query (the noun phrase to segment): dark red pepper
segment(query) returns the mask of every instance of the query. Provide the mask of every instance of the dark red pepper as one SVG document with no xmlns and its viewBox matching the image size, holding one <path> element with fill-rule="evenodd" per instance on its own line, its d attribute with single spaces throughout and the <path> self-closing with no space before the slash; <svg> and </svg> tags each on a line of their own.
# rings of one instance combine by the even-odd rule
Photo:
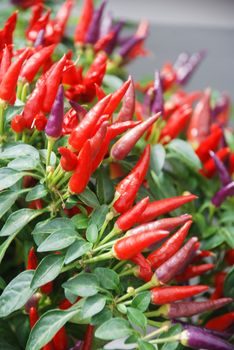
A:
<svg viewBox="0 0 234 350">
<path fill-rule="evenodd" d="M 188 266 L 184 272 L 177 276 L 176 275 L 176 280 L 179 282 L 183 282 L 195 277 L 199 276 L 204 273 L 214 268 L 214 264 L 201 264 L 203 265 L 189 266 Z"/>
<path fill-rule="evenodd" d="M 137 255 L 131 258 L 131 261 L 135 263 L 137 266 L 136 270 L 135 271 L 135 275 L 146 282 L 150 281 L 152 277 L 153 273 L 151 267 L 151 266 L 149 263 L 141 253 L 138 253 Z"/>
<path fill-rule="evenodd" d="M 22 133 L 26 128 L 26 122 L 23 116 L 24 115 L 16 115 L 12 118 L 11 123 L 11 127 L 14 132 L 18 133 Z"/>
<path fill-rule="evenodd" d="M 234 312 L 230 312 L 220 316 L 213 318 L 206 323 L 205 327 L 212 330 L 219 331 L 223 332 L 224 331 L 234 324 Z"/>
<path fill-rule="evenodd" d="M 53 342 L 54 348 L 56 350 L 67 350 L 68 346 L 68 339 L 65 327 L 62 327 L 55 335 L 53 338 Z"/>
<path fill-rule="evenodd" d="M 76 167 L 78 162 L 77 157 L 77 155 L 67 148 L 65 147 L 60 147 L 59 146 L 58 151 L 61 155 L 60 163 L 64 171 L 71 171 L 75 170 Z"/>
<path fill-rule="evenodd" d="M 94 8 L 93 4 L 93 0 L 85 0 L 84 3 L 81 15 L 77 26 L 75 30 L 74 42 L 77 44 L 84 44 L 85 42 L 86 34 L 88 30 L 93 14 Z"/>
<path fill-rule="evenodd" d="M 89 324 L 86 329 L 84 341 L 83 345 L 82 350 L 92 350 L 93 335 L 94 331 L 94 326 L 93 326 Z"/>
</svg>

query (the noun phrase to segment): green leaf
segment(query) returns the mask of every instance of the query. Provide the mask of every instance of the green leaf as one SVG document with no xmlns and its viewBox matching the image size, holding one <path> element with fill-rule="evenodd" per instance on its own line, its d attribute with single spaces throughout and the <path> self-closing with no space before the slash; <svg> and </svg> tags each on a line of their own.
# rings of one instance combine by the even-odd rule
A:
<svg viewBox="0 0 234 350">
<path fill-rule="evenodd" d="M 97 197 L 93 191 L 91 191 L 87 186 L 86 188 L 82 193 L 78 195 L 78 197 L 82 202 L 88 206 L 93 207 L 91 208 L 96 208 L 100 207 L 100 204 L 97 198 Z"/>
<path fill-rule="evenodd" d="M 102 205 L 102 206 L 95 210 L 92 214 L 90 218 L 90 224 L 95 223 L 98 228 L 98 230 L 100 230 L 105 220 L 107 214 L 109 210 L 108 206 L 106 205 Z"/>
<path fill-rule="evenodd" d="M 97 314 L 102 311 L 105 306 L 106 302 L 106 298 L 104 296 L 97 294 L 96 295 L 88 297 L 84 302 L 84 303 L 81 309 L 81 316 L 84 320 L 85 319 L 89 318 Z"/>
<path fill-rule="evenodd" d="M 131 335 L 133 331 L 130 327 L 129 323 L 124 319 L 120 318 L 112 318 L 103 324 L 96 330 L 95 335 L 97 338 L 105 340 L 113 340 L 118 339 Z"/>
<path fill-rule="evenodd" d="M 160 144 L 158 144 L 151 147 L 151 162 L 150 162 L 152 170 L 157 174 L 159 174 L 161 171 L 164 165 L 166 156 L 166 152 L 164 147 Z"/>
<path fill-rule="evenodd" d="M 20 209 L 20 210 L 13 212 L 8 218 L 6 222 L 2 228 L 0 232 L 0 236 L 9 236 L 15 234 L 17 234 L 22 229 L 31 221 L 35 218 L 40 215 L 45 211 L 41 210 L 25 209 Z"/>
<path fill-rule="evenodd" d="M 170 337 L 179 334 L 182 330 L 182 326 L 179 324 L 176 325 L 172 327 L 166 332 L 162 334 L 161 334 L 159 338 Z M 178 347 L 179 343 L 180 342 L 176 341 L 174 342 L 166 343 L 162 346 L 161 350 L 174 350 Z"/>
<path fill-rule="evenodd" d="M 141 311 L 135 308 L 130 307 L 128 308 L 127 309 L 127 315 L 130 322 L 134 325 L 139 327 L 144 330 L 146 329 L 147 323 L 147 319 Z"/>
<path fill-rule="evenodd" d="M 39 152 L 43 162 L 46 163 L 47 155 L 47 149 L 41 149 L 43 150 L 39 150 Z M 51 166 L 55 166 L 56 164 L 56 158 L 57 160 L 55 153 L 53 152 L 51 152 L 50 160 L 50 164 Z"/>
<path fill-rule="evenodd" d="M 112 313 L 108 307 L 104 307 L 104 309 L 100 312 L 94 316 L 92 317 L 91 324 L 95 326 L 99 326 L 111 318 L 112 318 Z"/>
<path fill-rule="evenodd" d="M 36 290 L 30 287 L 34 271 L 30 270 L 26 270 L 28 271 L 24 271 L 14 278 L 6 287 L 0 297 L 0 317 L 5 317 L 9 315 L 13 312 L 23 307 Z"/>
<path fill-rule="evenodd" d="M 0 218 L 2 218 L 5 213 L 10 209 L 17 199 L 19 195 L 19 192 L 14 192 L 10 190 L 6 191 L 5 191 L 1 193 L 0 194 Z"/>
<path fill-rule="evenodd" d="M 96 224 L 93 223 L 89 225 L 86 232 L 86 237 L 89 242 L 94 243 L 97 241 L 98 235 L 98 229 L 96 225 Z"/>
<path fill-rule="evenodd" d="M 221 235 L 216 234 L 214 235 L 213 235 L 204 241 L 202 241 L 201 248 L 203 250 L 211 250 L 217 247 L 223 243 L 224 241 L 224 237 Z"/>
<path fill-rule="evenodd" d="M 8 188 L 12 186 L 21 179 L 24 175 L 24 173 L 22 172 L 18 172 L 14 170 L 7 167 L 5 167 L 0 169 L 0 191 L 1 191 Z"/>
<path fill-rule="evenodd" d="M 97 195 L 99 199 L 100 203 L 105 204 L 109 204 L 113 199 L 115 190 L 114 187 L 113 183 L 111 180 L 107 171 L 104 167 L 102 167 L 98 170 L 97 175 Z"/>
<path fill-rule="evenodd" d="M 37 149 L 30 145 L 26 144 L 21 144 L 17 143 L 17 144 L 6 147 L 3 152 L 0 153 L 0 159 L 17 159 L 21 157 L 29 157 L 40 160 L 39 159 L 39 153 L 37 150 Z"/>
<path fill-rule="evenodd" d="M 224 238 L 227 244 L 233 249 L 234 249 L 234 229 L 231 227 L 224 227 L 226 228 L 221 228 L 220 231 L 221 234 Z"/>
<path fill-rule="evenodd" d="M 74 216 L 73 216 L 71 220 L 74 224 L 76 228 L 76 229 L 80 230 L 82 229 L 86 229 L 88 226 L 88 217 L 86 215 L 82 214 L 78 214 Z"/>
<path fill-rule="evenodd" d="M 20 157 L 15 159 L 8 163 L 8 168 L 10 168 L 19 171 L 25 171 L 33 169 L 36 169 L 39 163 L 39 160 L 30 156 Z"/>
<path fill-rule="evenodd" d="M 62 269 L 64 260 L 64 256 L 63 256 L 59 254 L 51 254 L 42 259 L 35 272 L 31 285 L 31 287 L 36 289 L 45 284 L 49 282 L 54 280 L 60 273 Z"/>
<path fill-rule="evenodd" d="M 32 191 L 29 192 L 26 197 L 26 201 L 31 202 L 29 201 L 33 201 L 37 199 L 44 198 L 47 194 L 48 193 L 47 190 L 44 186 L 45 185 L 38 184 L 40 185 L 35 186 Z"/>
<path fill-rule="evenodd" d="M 139 293 L 136 297 L 135 296 L 132 302 L 132 307 L 136 308 L 143 312 L 146 311 L 150 303 L 151 299 L 151 295 L 149 291 Z"/>
<path fill-rule="evenodd" d="M 77 259 L 85 254 L 92 249 L 92 244 L 81 239 L 75 241 L 68 249 L 65 256 L 65 261 L 64 259 L 65 264 L 69 264 L 71 262 Z"/>
<path fill-rule="evenodd" d="M 115 91 L 123 84 L 123 81 L 118 77 L 116 75 L 106 74 L 104 77 L 103 83 L 108 86 L 109 89 Z"/>
<path fill-rule="evenodd" d="M 94 274 L 88 273 L 82 273 L 70 279 L 61 286 L 66 289 L 67 289 L 74 294 L 78 296 L 85 297 L 92 296 L 98 293 L 98 289 L 99 285 L 97 278 Z"/>
<path fill-rule="evenodd" d="M 114 290 L 118 289 L 120 282 L 118 274 L 114 271 L 110 269 L 106 268 L 99 267 L 94 270 L 94 272 L 98 279 L 101 286 L 106 289 L 110 290 Z"/>
<path fill-rule="evenodd" d="M 76 231 L 72 230 L 70 228 L 68 229 L 57 229 L 59 230 L 53 232 L 49 237 L 40 244 L 37 250 L 39 252 L 55 251 L 63 249 L 68 247 L 73 243 L 74 243 L 78 236 Z"/>
<path fill-rule="evenodd" d="M 224 287 L 224 293 L 225 297 L 229 297 L 234 298 L 234 266 L 228 274 L 225 280 Z"/>
<path fill-rule="evenodd" d="M 7 122 L 10 122 L 13 117 L 17 114 L 21 114 L 21 113 L 23 109 L 24 105 L 20 100 L 21 105 L 17 105 L 16 107 L 16 103 L 18 102 L 17 100 L 14 106 L 8 106 L 4 114 L 4 117 Z"/>
<path fill-rule="evenodd" d="M 189 167 L 198 170 L 201 168 L 201 163 L 198 157 L 194 151 L 192 147 L 188 142 L 178 139 L 174 139 L 169 143 L 167 147 L 170 152 L 178 159 L 182 161 L 184 163 Z"/>
<path fill-rule="evenodd" d="M 6 284 L 3 278 L 1 276 L 0 279 L 0 289 L 3 290 L 6 286 Z"/>
<path fill-rule="evenodd" d="M 138 341 L 138 346 L 139 350 L 156 350 L 155 346 L 154 345 L 140 339 Z"/>
<path fill-rule="evenodd" d="M 78 307 L 73 307 L 68 310 L 51 310 L 42 315 L 42 316 L 33 328 L 31 332 L 26 346 L 26 350 L 39 350 L 50 341 L 53 337 L 72 317 L 76 315 L 79 311 Z"/>
</svg>

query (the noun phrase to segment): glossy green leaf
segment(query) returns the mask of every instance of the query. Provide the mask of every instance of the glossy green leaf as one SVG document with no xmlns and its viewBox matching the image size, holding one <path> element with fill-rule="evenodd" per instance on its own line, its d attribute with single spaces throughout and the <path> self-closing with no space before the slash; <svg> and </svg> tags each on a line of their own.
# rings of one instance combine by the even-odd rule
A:
<svg viewBox="0 0 234 350">
<path fill-rule="evenodd" d="M 74 307 L 67 310 L 51 310 L 43 314 L 40 319 L 33 328 L 31 332 L 26 346 L 26 350 L 39 350 L 50 341 L 53 337 L 58 331 L 60 329 L 74 316 L 79 312 L 79 307 Z"/>
<path fill-rule="evenodd" d="M 51 233 L 49 237 L 40 244 L 37 250 L 39 252 L 57 251 L 68 247 L 73 244 L 78 237 L 78 235 L 76 231 L 69 229 L 58 229 L 58 230 Z"/>
<path fill-rule="evenodd" d="M 96 225 L 97 224 L 91 223 L 88 227 L 86 231 L 86 237 L 89 242 L 94 243 L 97 241 L 98 235 L 98 229 Z"/>
<path fill-rule="evenodd" d="M 95 335 L 97 338 L 105 340 L 112 340 L 119 339 L 123 337 L 129 336 L 133 331 L 130 327 L 129 323 L 124 319 L 120 318 L 112 318 L 103 324 L 96 330 Z"/>
<path fill-rule="evenodd" d="M 114 187 L 113 183 L 110 178 L 109 175 L 104 167 L 99 168 L 97 174 L 96 180 L 97 178 L 97 195 L 101 204 L 109 204 L 113 199 L 115 190 Z"/>
<path fill-rule="evenodd" d="M 146 311 L 149 305 L 151 300 L 151 296 L 150 292 L 147 291 L 139 293 L 137 296 L 135 296 L 132 302 L 132 307 L 136 308 L 143 312 Z"/>
<path fill-rule="evenodd" d="M 45 284 L 49 282 L 54 280 L 60 273 L 62 269 L 64 260 L 63 256 L 59 254 L 52 254 L 54 255 L 49 255 L 42 259 L 35 272 L 31 285 L 31 287 L 36 289 Z"/>
<path fill-rule="evenodd" d="M 5 191 L 1 193 L 0 194 L 0 218 L 10 209 L 17 199 L 19 195 L 19 193 L 8 190 L 9 191 Z"/>
<path fill-rule="evenodd" d="M 8 167 L 17 171 L 25 171 L 33 169 L 36 169 L 39 163 L 39 160 L 30 156 L 20 157 L 15 159 L 8 163 Z"/>
<path fill-rule="evenodd" d="M 178 159 L 184 163 L 191 168 L 198 170 L 201 168 L 201 163 L 198 157 L 189 143 L 183 140 L 178 139 L 174 139 L 169 143 L 167 147 L 170 152 Z"/>
<path fill-rule="evenodd" d="M 107 205 L 103 205 L 97 209 L 93 212 L 89 222 L 90 224 L 95 223 L 98 228 L 98 230 L 100 230 L 105 220 L 107 214 L 109 210 L 108 206 Z"/>
<path fill-rule="evenodd" d="M 87 187 L 86 188 L 82 193 L 78 195 L 78 197 L 82 202 L 88 206 L 89 206 L 93 208 L 97 208 L 101 205 L 100 204 L 96 195 L 96 194 Z"/>
<path fill-rule="evenodd" d="M 98 293 L 98 289 L 99 285 L 97 278 L 94 274 L 88 273 L 82 273 L 78 275 L 74 277 L 73 277 L 63 284 L 62 287 L 69 290 L 74 294 L 78 296 L 85 297 L 92 296 Z"/>
<path fill-rule="evenodd" d="M 81 239 L 75 241 L 68 249 L 65 256 L 65 264 L 68 264 L 73 261 L 77 259 L 85 254 L 92 249 L 92 244 Z"/>
<path fill-rule="evenodd" d="M 106 298 L 104 296 L 97 294 L 96 295 L 88 297 L 84 302 L 83 307 L 82 305 L 80 316 L 84 319 L 86 319 L 91 317 L 97 314 L 102 311 L 105 306 L 106 302 Z"/>
<path fill-rule="evenodd" d="M 112 313 L 108 307 L 104 307 L 104 309 L 100 312 L 92 317 L 91 322 L 92 325 L 99 326 L 108 320 L 112 318 Z"/>
<path fill-rule="evenodd" d="M 138 341 L 138 346 L 139 350 L 156 350 L 156 347 L 154 345 L 140 339 Z"/>
<path fill-rule="evenodd" d="M 6 287 L 0 297 L 0 317 L 5 317 L 9 315 L 13 312 L 22 308 L 33 294 L 36 290 L 31 288 L 31 282 L 33 277 L 34 271 L 30 270 L 26 270 L 28 271 L 24 271 L 15 277 Z"/>
<path fill-rule="evenodd" d="M 160 144 L 156 144 L 158 145 L 153 145 L 151 148 L 151 159 L 150 163 L 152 170 L 154 170 L 155 173 L 158 174 L 160 173 L 164 165 L 165 161 L 166 153 L 165 148 Z"/>
<path fill-rule="evenodd" d="M 19 209 L 19 210 L 12 213 L 8 218 L 6 222 L 2 228 L 0 232 L 0 236 L 9 236 L 15 234 L 16 234 L 22 230 L 28 223 L 44 212 L 43 210 L 23 209 Z"/>
<path fill-rule="evenodd" d="M 29 201 L 33 201 L 37 199 L 44 198 L 47 194 L 48 193 L 45 187 L 43 187 L 45 186 L 40 184 L 36 186 L 34 186 L 32 191 L 28 192 L 27 196 L 26 197 L 26 201 L 31 202 Z"/>
<path fill-rule="evenodd" d="M 76 229 L 80 230 L 82 229 L 86 229 L 88 226 L 88 217 L 86 215 L 82 214 L 78 214 L 74 216 L 73 216 L 71 220 L 74 224 L 76 228 Z"/>
<path fill-rule="evenodd" d="M 143 313 L 139 310 L 135 308 L 130 307 L 128 308 L 127 309 L 127 315 L 130 322 L 132 324 L 144 330 L 146 329 L 147 324 L 147 320 Z"/>
<path fill-rule="evenodd" d="M 109 290 L 113 290 L 118 289 L 120 281 L 119 279 L 119 275 L 114 271 L 110 269 L 101 267 L 99 267 L 94 270 L 94 271 L 99 281 L 100 285 L 104 288 Z"/>
<path fill-rule="evenodd" d="M 234 266 L 228 274 L 225 280 L 224 287 L 224 293 L 225 297 L 229 297 L 234 298 Z"/>
<path fill-rule="evenodd" d="M 34 158 L 39 160 L 39 153 L 37 150 L 37 149 L 30 145 L 26 144 L 21 144 L 17 143 L 17 144 L 6 147 L 3 152 L 0 153 L 0 159 L 17 159 L 21 157 L 29 157 Z"/>
<path fill-rule="evenodd" d="M 12 186 L 21 179 L 24 175 L 24 174 L 25 173 L 16 171 L 7 167 L 0 169 L 0 191 L 1 191 L 8 188 Z"/>
</svg>

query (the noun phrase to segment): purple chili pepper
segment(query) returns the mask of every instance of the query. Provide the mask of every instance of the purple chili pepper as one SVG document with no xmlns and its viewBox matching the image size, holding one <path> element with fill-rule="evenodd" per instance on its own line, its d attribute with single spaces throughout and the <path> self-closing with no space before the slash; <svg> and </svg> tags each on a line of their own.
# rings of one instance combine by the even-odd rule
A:
<svg viewBox="0 0 234 350">
<path fill-rule="evenodd" d="M 80 105 L 80 104 L 75 101 L 70 100 L 69 102 L 72 108 L 76 111 L 79 121 L 81 121 L 87 113 L 87 110 Z"/>
<path fill-rule="evenodd" d="M 224 202 L 226 198 L 230 196 L 234 196 L 234 181 L 232 181 L 224 187 L 221 188 L 215 195 L 212 199 L 212 203 L 217 207 L 218 207 Z"/>
<path fill-rule="evenodd" d="M 130 52 L 138 43 L 142 42 L 145 38 L 145 36 L 143 37 L 139 37 L 134 35 L 120 48 L 119 53 L 119 55 L 123 58 L 127 58 L 127 57 Z"/>
<path fill-rule="evenodd" d="M 64 92 L 63 85 L 60 85 L 53 105 L 52 108 L 45 130 L 45 132 L 49 137 L 54 138 L 56 139 L 60 137 L 62 133 L 62 129 L 64 113 Z"/>
<path fill-rule="evenodd" d="M 192 326 L 186 329 L 186 330 L 182 332 L 181 339 L 181 344 L 195 349 L 214 350 L 234 350 L 234 346 L 227 342 L 226 340 L 218 338 L 218 337 L 211 334 L 204 329 L 199 328 Z"/>
<path fill-rule="evenodd" d="M 111 30 L 112 24 L 113 22 L 113 18 L 111 12 L 107 12 L 103 18 L 100 25 L 99 38 L 99 39 L 108 34 Z"/>
<path fill-rule="evenodd" d="M 25 311 L 28 313 L 31 307 L 33 307 L 37 306 L 38 303 L 42 296 L 40 293 L 35 293 L 37 294 L 32 295 L 25 305 Z"/>
<path fill-rule="evenodd" d="M 125 22 L 121 21 L 114 25 L 113 27 L 110 31 L 114 33 L 113 36 L 112 40 L 109 42 L 105 49 L 105 51 L 109 56 L 113 52 L 117 44 L 118 38 L 121 31 L 123 27 L 124 23 Z"/>
<path fill-rule="evenodd" d="M 155 74 L 154 88 L 155 94 L 155 98 L 154 98 L 151 110 L 151 113 L 154 114 L 160 112 L 162 115 L 164 111 L 164 103 L 163 92 L 162 83 L 159 71 L 156 71 Z"/>
<path fill-rule="evenodd" d="M 68 349 L 71 350 L 81 350 L 83 346 L 83 344 L 84 342 L 80 340 L 78 340 L 75 345 L 71 348 Z"/>
<path fill-rule="evenodd" d="M 163 306 L 162 309 L 164 306 L 164 311 L 163 311 L 165 315 L 166 316 L 173 319 L 176 318 L 185 317 L 189 317 L 205 312 L 218 309 L 232 302 L 234 300 L 231 298 L 219 298 L 221 299 L 203 301 L 199 302 L 180 302 L 168 304 Z"/>
<path fill-rule="evenodd" d="M 130 120 L 134 119 L 133 118 L 134 113 L 135 109 L 135 93 L 134 82 L 132 78 L 130 76 L 131 82 L 127 91 L 124 97 L 122 107 L 118 115 L 116 122 L 122 122 Z"/>
<path fill-rule="evenodd" d="M 38 33 L 37 37 L 34 43 L 34 47 L 36 48 L 44 44 L 44 40 L 45 30 L 43 29 L 41 29 Z"/>
<path fill-rule="evenodd" d="M 194 244 L 198 241 L 197 237 L 192 237 L 181 249 L 164 263 L 155 271 L 155 275 L 160 283 L 165 284 L 171 280 L 183 269 L 187 266 L 187 262 L 190 260 L 190 256 L 192 253 L 194 249 Z"/>
<path fill-rule="evenodd" d="M 122 46 L 131 38 L 132 38 L 132 35 L 126 35 L 128 36 L 119 37 L 117 41 L 117 45 Z"/>
<path fill-rule="evenodd" d="M 152 100 L 154 96 L 154 90 L 151 86 L 146 92 L 144 96 L 144 98 L 142 106 L 142 113 L 145 119 L 149 118 L 151 116 L 151 112 Z"/>
<path fill-rule="evenodd" d="M 184 65 L 180 66 L 177 70 L 177 83 L 181 85 L 183 85 L 187 83 L 191 77 L 197 67 L 204 57 L 205 55 L 205 51 L 200 51 L 191 55 L 189 59 Z"/>
<path fill-rule="evenodd" d="M 86 43 L 94 44 L 98 39 L 99 37 L 101 21 L 104 9 L 106 5 L 106 0 L 104 0 L 98 9 L 94 11 L 94 12 L 86 37 Z"/>
<path fill-rule="evenodd" d="M 223 162 L 217 157 L 213 151 L 210 151 L 209 153 L 213 160 L 214 160 L 215 164 L 216 167 L 219 175 L 220 180 L 223 186 L 227 185 L 228 184 L 232 181 L 230 176 Z"/>
<path fill-rule="evenodd" d="M 180 68 L 180 67 L 185 65 L 188 61 L 190 56 L 187 52 L 182 52 L 177 58 L 174 64 L 174 68 L 176 69 Z"/>
<path fill-rule="evenodd" d="M 184 322 L 177 320 L 172 320 L 171 323 L 172 325 L 179 324 L 182 326 L 184 330 L 189 329 L 194 327 L 194 328 L 203 330 L 207 332 L 208 333 L 221 338 L 227 339 L 231 337 L 233 335 L 230 333 L 226 332 L 222 332 L 209 329 L 197 326 L 194 326 Z"/>
</svg>

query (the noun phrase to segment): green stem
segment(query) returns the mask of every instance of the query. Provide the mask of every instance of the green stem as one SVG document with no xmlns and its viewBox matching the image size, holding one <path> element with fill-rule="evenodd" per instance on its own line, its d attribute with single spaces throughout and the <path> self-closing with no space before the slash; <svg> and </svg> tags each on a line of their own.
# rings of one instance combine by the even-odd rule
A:
<svg viewBox="0 0 234 350">
<path fill-rule="evenodd" d="M 148 325 L 159 328 L 162 326 L 162 322 L 159 322 L 151 320 L 148 319 L 147 321 Z"/>
<path fill-rule="evenodd" d="M 159 334 L 165 332 L 169 330 L 170 326 L 169 322 L 168 322 L 162 326 L 158 329 L 150 333 L 143 338 L 145 340 L 150 339 Z"/>
<path fill-rule="evenodd" d="M 25 129 L 22 134 L 22 141 L 23 143 L 27 143 L 27 134 Z"/>
<path fill-rule="evenodd" d="M 21 97 L 21 101 L 25 103 L 27 98 L 28 88 L 29 84 L 27 83 L 25 83 L 22 88 Z"/>
<path fill-rule="evenodd" d="M 158 285 L 158 282 L 155 276 L 153 276 L 151 280 L 140 287 L 136 289 L 131 290 L 130 292 L 124 295 L 116 301 L 119 303 L 128 299 L 134 295 L 135 295 L 141 292 L 152 288 Z"/>
<path fill-rule="evenodd" d="M 0 135 L 3 136 L 4 134 L 4 113 L 5 107 L 5 105 L 6 107 L 5 102 L 1 101 L 0 104 Z"/>
<path fill-rule="evenodd" d="M 38 136 L 39 132 L 37 129 L 35 129 L 32 134 L 30 138 L 29 139 L 29 143 L 32 144 L 37 136 Z"/>
<path fill-rule="evenodd" d="M 111 252 L 107 252 L 109 253 L 105 253 L 101 255 L 87 259 L 82 262 L 86 264 L 98 262 L 111 259 L 113 258 L 113 253 Z"/>
<path fill-rule="evenodd" d="M 173 342 L 178 341 L 181 339 L 181 333 L 170 337 L 168 337 L 157 339 L 150 341 L 150 343 L 155 344 L 161 344 Z"/>
<path fill-rule="evenodd" d="M 114 217 L 114 213 L 111 211 L 106 215 L 106 218 L 101 228 L 99 235 L 98 242 L 100 241 L 102 236 L 105 231 L 105 230 L 109 223 L 113 218 Z"/>
<path fill-rule="evenodd" d="M 51 155 L 55 141 L 55 139 L 50 137 L 48 138 L 47 151 L 46 166 L 46 170 L 50 164 L 50 161 Z"/>
<path fill-rule="evenodd" d="M 14 135 L 15 133 L 15 140 L 16 142 L 20 140 L 20 133 L 16 133 L 15 131 Z"/>
<path fill-rule="evenodd" d="M 124 260 L 122 260 L 118 262 L 113 268 L 114 271 L 118 270 L 119 268 L 126 264 L 126 261 Z"/>
<path fill-rule="evenodd" d="M 125 276 L 134 274 L 135 268 L 136 267 L 129 269 L 124 271 L 120 273 L 119 272 L 119 277 L 124 277 Z"/>
<path fill-rule="evenodd" d="M 39 180 L 41 180 L 41 176 L 38 175 L 34 173 L 28 172 L 24 172 L 25 177 L 26 175 L 30 176 Z"/>
<path fill-rule="evenodd" d="M 72 174 L 71 173 L 67 173 L 60 181 L 60 183 L 59 181 L 56 187 L 59 189 L 63 184 L 69 180 Z"/>
<path fill-rule="evenodd" d="M 55 170 L 53 174 L 52 173 L 51 186 L 53 186 L 57 183 L 63 178 L 64 174 L 64 172 L 62 168 L 58 166 Z"/>
<path fill-rule="evenodd" d="M 120 228 L 119 230 L 117 226 L 114 226 L 111 232 L 105 237 L 104 238 L 101 242 L 101 244 L 104 244 L 110 240 L 116 235 L 122 232 L 121 231 Z"/>
<path fill-rule="evenodd" d="M 109 242 L 105 244 L 103 244 L 92 250 L 92 252 L 97 252 L 101 250 L 109 247 L 113 245 L 115 241 L 110 241 L 112 242 Z"/>
<path fill-rule="evenodd" d="M 22 93 L 23 83 L 22 81 L 18 81 L 17 88 L 17 97 L 20 101 Z"/>
</svg>

